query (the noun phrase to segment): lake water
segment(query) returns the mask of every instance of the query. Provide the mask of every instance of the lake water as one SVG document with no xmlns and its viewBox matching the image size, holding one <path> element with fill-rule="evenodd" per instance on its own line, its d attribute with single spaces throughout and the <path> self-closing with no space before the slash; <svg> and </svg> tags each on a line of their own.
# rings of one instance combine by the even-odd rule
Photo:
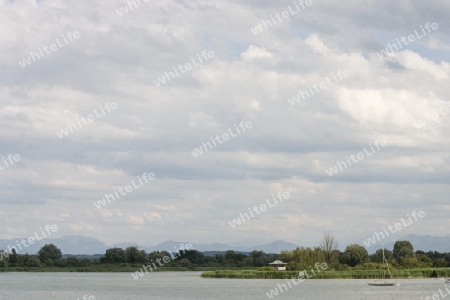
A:
<svg viewBox="0 0 450 300">
<path fill-rule="evenodd" d="M 277 288 L 277 284 L 285 284 L 287 280 L 247 279 L 212 279 L 200 277 L 201 272 L 161 272 L 148 274 L 137 280 L 133 279 L 130 273 L 0 273 L 0 299 L 13 299 L 17 300 L 38 299 L 64 299 L 82 300 L 84 295 L 93 296 L 98 300 L 180 299 L 227 299 L 270 299 L 265 293 Z M 374 287 L 366 285 L 372 280 L 307 280 L 296 285 L 293 284 L 273 299 L 320 299 L 344 300 L 381 299 L 385 300 L 394 299 L 418 299 L 438 293 L 440 288 L 445 295 L 447 287 L 450 291 L 450 285 L 435 279 L 398 279 L 394 281 L 400 283 L 400 287 Z"/>
</svg>

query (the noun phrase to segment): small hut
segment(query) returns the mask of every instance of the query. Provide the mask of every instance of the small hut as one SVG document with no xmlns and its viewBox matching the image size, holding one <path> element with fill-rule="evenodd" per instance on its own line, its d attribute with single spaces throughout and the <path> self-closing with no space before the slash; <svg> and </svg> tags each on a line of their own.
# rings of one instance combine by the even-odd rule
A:
<svg viewBox="0 0 450 300">
<path fill-rule="evenodd" d="M 277 260 L 271 263 L 268 264 L 275 270 L 278 271 L 285 271 L 286 269 L 286 267 L 287 263 L 285 263 L 279 260 Z"/>
</svg>

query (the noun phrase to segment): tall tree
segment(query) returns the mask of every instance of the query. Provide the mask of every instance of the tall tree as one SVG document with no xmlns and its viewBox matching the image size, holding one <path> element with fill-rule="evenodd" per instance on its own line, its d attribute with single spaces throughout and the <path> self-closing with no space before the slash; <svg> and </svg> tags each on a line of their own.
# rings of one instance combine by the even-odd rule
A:
<svg viewBox="0 0 450 300">
<path fill-rule="evenodd" d="M 333 251 L 338 249 L 338 243 L 330 232 L 326 232 L 328 233 L 324 233 L 322 240 L 320 244 L 320 248 L 324 253 L 327 264 L 328 263 L 332 262 L 331 261 Z"/>
<path fill-rule="evenodd" d="M 412 244 L 409 241 L 405 240 L 400 240 L 395 242 L 393 250 L 393 255 L 397 262 L 400 263 L 402 262 L 402 259 L 409 258 L 413 258 L 415 257 L 415 253 L 414 253 Z"/>
<path fill-rule="evenodd" d="M 8 267 L 9 256 L 8 253 L 3 250 L 0 250 L 0 266 L 4 267 Z"/>
<path fill-rule="evenodd" d="M 29 267 L 39 267 L 41 266 L 41 262 L 39 258 L 35 257 L 32 257 L 28 259 L 26 265 L 24 266 Z"/>
<path fill-rule="evenodd" d="M 381 249 L 376 250 L 376 251 L 374 254 L 370 255 L 370 261 L 376 263 L 382 263 L 383 261 L 383 249 L 379 248 Z M 392 251 L 388 250 L 389 249 L 384 248 L 384 253 L 386 260 L 391 260 L 393 257 Z"/>
<path fill-rule="evenodd" d="M 61 260 L 62 256 L 62 251 L 53 244 L 47 244 L 41 248 L 38 252 L 38 256 L 40 261 L 43 263 L 48 264 L 53 264 Z"/>
<path fill-rule="evenodd" d="M 354 244 L 347 246 L 344 252 L 345 263 L 352 267 L 367 262 L 369 257 L 367 250 L 362 246 L 357 244 Z"/>
<path fill-rule="evenodd" d="M 126 251 L 121 248 L 114 248 L 106 249 L 105 256 L 100 259 L 101 264 L 102 263 L 126 263 L 127 259 L 127 256 Z"/>
<path fill-rule="evenodd" d="M 290 255 L 289 268 L 293 270 L 302 270 L 310 268 L 310 266 L 314 266 L 315 263 L 321 263 L 325 261 L 324 253 L 318 246 L 313 249 L 309 248 L 297 248 L 292 251 Z"/>
<path fill-rule="evenodd" d="M 12 252 L 10 256 L 10 262 L 14 267 L 18 262 L 18 257 L 15 247 L 14 249 L 13 247 Z"/>
<path fill-rule="evenodd" d="M 131 247 L 126 248 L 127 260 L 127 262 L 132 263 L 144 263 L 145 261 L 146 253 L 139 250 L 138 247 L 133 246 L 129 246 Z"/>
<path fill-rule="evenodd" d="M 254 260 L 253 261 L 254 266 L 260 267 L 263 266 L 267 266 L 271 261 L 272 263 L 272 257 L 268 254 L 264 253 L 266 252 L 260 251 L 255 250 L 250 253 L 250 257 Z"/>
<path fill-rule="evenodd" d="M 196 264 L 198 265 L 207 261 L 207 259 L 203 253 L 199 251 L 195 250 L 189 250 L 187 251 L 181 252 L 177 257 L 177 259 L 188 259 L 191 263 Z"/>
</svg>

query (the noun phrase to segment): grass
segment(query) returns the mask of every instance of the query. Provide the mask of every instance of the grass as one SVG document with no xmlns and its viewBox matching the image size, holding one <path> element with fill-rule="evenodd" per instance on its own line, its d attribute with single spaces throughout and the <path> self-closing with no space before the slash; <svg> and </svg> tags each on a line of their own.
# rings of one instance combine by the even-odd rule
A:
<svg viewBox="0 0 450 300">
<path fill-rule="evenodd" d="M 213 271 L 204 271 L 201 276 L 205 278 L 227 278 L 250 279 L 281 279 L 298 278 L 298 271 L 268 271 L 246 270 L 239 271 L 235 270 L 217 270 Z M 330 271 L 322 271 L 319 273 L 315 271 L 316 275 L 313 277 L 311 271 L 307 271 L 310 276 L 317 279 L 380 279 L 383 275 L 383 270 L 354 270 L 338 271 L 332 270 Z M 446 277 L 450 277 L 450 268 L 428 268 L 424 269 L 391 270 L 393 278 L 427 278 L 439 276 Z M 387 273 L 386 276 L 390 276 Z"/>
<path fill-rule="evenodd" d="M 202 277 L 207 278 L 229 278 L 252 279 L 285 279 L 298 277 L 298 271 L 260 271 L 253 269 L 244 269 L 240 268 L 232 269 L 222 269 L 215 267 L 165 267 L 154 270 L 163 272 L 170 271 L 203 271 Z M 0 272 L 134 272 L 142 269 L 142 264 L 122 264 L 114 265 L 102 264 L 93 266 L 79 267 L 57 267 L 53 266 L 41 267 L 16 267 L 0 268 Z M 353 270 L 338 271 L 334 270 L 317 272 L 313 278 L 320 279 L 376 279 L 381 278 L 383 274 L 382 270 Z M 391 270 L 393 278 L 419 278 L 442 277 L 450 277 L 450 268 L 423 268 L 421 269 L 407 269 Z M 312 271 L 307 271 L 310 276 Z"/>
</svg>

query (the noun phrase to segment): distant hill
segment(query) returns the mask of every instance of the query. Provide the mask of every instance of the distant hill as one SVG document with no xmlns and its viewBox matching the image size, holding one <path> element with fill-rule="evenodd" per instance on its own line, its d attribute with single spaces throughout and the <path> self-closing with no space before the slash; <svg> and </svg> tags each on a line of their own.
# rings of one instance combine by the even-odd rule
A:
<svg viewBox="0 0 450 300">
<path fill-rule="evenodd" d="M 177 251 L 182 244 L 186 245 L 190 242 L 166 241 L 155 246 L 149 247 L 130 242 L 118 243 L 109 246 L 102 242 L 94 238 L 83 236 L 65 236 L 60 238 L 44 239 L 26 247 L 21 250 L 17 246 L 17 253 L 22 254 L 28 253 L 31 254 L 36 254 L 43 245 L 51 243 L 56 245 L 64 254 L 77 255 L 85 255 L 104 254 L 106 249 L 115 247 L 120 248 L 125 248 L 131 246 L 136 246 L 147 252 L 158 251 Z M 259 250 L 268 253 L 279 253 L 283 250 L 294 250 L 298 245 L 279 240 L 271 243 L 252 247 L 239 247 L 220 243 L 204 244 L 192 244 L 194 249 L 203 252 L 224 252 L 228 250 L 233 250 L 237 252 L 243 252 L 248 253 L 254 250 Z M 8 245 L 12 247 L 17 245 L 16 240 L 20 241 L 21 238 L 12 240 L 0 240 L 0 249 L 8 250 Z"/>
<path fill-rule="evenodd" d="M 424 236 L 412 234 L 405 236 L 401 239 L 410 241 L 414 248 L 414 251 L 421 250 L 425 252 L 431 251 L 446 252 L 450 252 L 450 235 L 444 236 L 444 237 Z"/>
<path fill-rule="evenodd" d="M 55 245 L 58 245 L 62 252 L 66 254 L 104 254 L 106 250 L 107 246 L 106 244 L 94 238 L 83 236 L 65 236 L 54 241 Z"/>
<path fill-rule="evenodd" d="M 226 251 L 203 251 L 202 253 L 206 256 L 211 257 L 215 256 L 217 254 L 225 255 Z M 250 256 L 250 252 L 245 252 L 235 251 L 235 253 L 238 253 L 243 254 L 248 256 L 249 254 Z M 267 254 L 271 254 L 273 253 L 269 253 Z"/>
<path fill-rule="evenodd" d="M 240 247 L 224 244 L 219 243 L 207 244 L 192 244 L 194 249 L 203 252 L 211 252 L 216 251 L 221 252 L 229 250 L 233 250 L 237 252 L 250 252 L 256 250 L 263 251 L 267 253 L 279 253 L 284 250 L 292 250 L 298 247 L 297 245 L 283 241 L 279 240 L 274 242 L 257 246 L 247 247 Z M 167 241 L 153 247 L 150 247 L 149 250 L 154 251 L 160 250 L 173 251 L 177 248 L 182 244 L 186 245 L 189 242 L 183 242 Z"/>
<path fill-rule="evenodd" d="M 280 253 L 285 250 L 289 251 L 301 246 L 284 241 L 280 240 L 267 244 L 251 247 L 251 250 L 258 250 L 263 251 L 267 253 Z"/>
<path fill-rule="evenodd" d="M 105 254 L 106 249 L 115 247 L 124 248 L 131 246 L 136 246 L 147 252 L 158 251 L 176 251 L 182 244 L 186 245 L 190 242 L 166 241 L 155 246 L 145 246 L 130 242 L 118 243 L 109 246 L 102 242 L 94 238 L 78 235 L 80 236 L 66 236 L 59 238 L 41 240 L 30 246 L 21 250 L 17 249 L 19 254 L 36 254 L 41 247 L 50 243 L 55 244 L 64 254 L 81 255 Z M 254 250 L 262 251 L 269 253 L 277 254 L 284 250 L 292 250 L 301 246 L 284 241 L 279 240 L 274 242 L 266 244 L 249 247 L 241 247 L 219 243 L 205 244 L 193 244 L 193 249 L 203 252 L 214 253 L 223 253 L 228 250 L 232 250 L 243 253 L 249 253 Z M 429 251 L 450 252 L 450 236 L 440 237 L 412 235 L 407 235 L 400 239 L 405 240 L 409 240 L 413 245 L 415 250 Z M 20 241 L 20 238 L 11 240 L 0 240 L 0 249 L 8 250 L 7 245 L 14 246 L 17 244 L 16 240 Z"/>
<path fill-rule="evenodd" d="M 17 253 L 22 254 L 28 253 L 31 254 L 36 254 L 43 245 L 51 243 L 54 244 L 59 248 L 60 248 L 63 254 L 86 254 L 90 255 L 95 254 L 104 254 L 108 246 L 104 243 L 94 238 L 78 235 L 80 236 L 65 236 L 60 238 L 48 239 L 44 239 L 37 241 L 33 244 L 25 248 L 21 243 L 22 250 L 18 247 L 16 247 Z M 16 240 L 20 242 L 22 238 L 19 238 L 11 240 L 0 240 L 0 249 L 8 250 L 8 245 L 12 247 L 17 245 Z"/>
</svg>

